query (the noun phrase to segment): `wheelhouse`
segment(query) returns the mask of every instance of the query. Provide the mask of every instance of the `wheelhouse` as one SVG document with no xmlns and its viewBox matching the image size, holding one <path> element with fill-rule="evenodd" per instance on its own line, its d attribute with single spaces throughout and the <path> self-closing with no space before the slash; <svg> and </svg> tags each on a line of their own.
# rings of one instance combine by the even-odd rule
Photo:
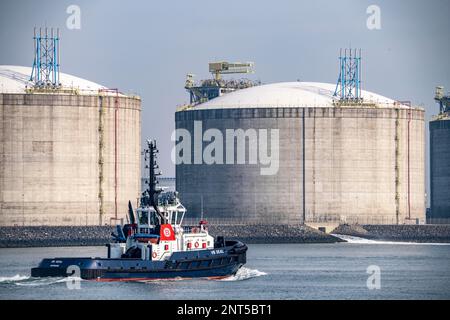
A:
<svg viewBox="0 0 450 320">
<path fill-rule="evenodd" d="M 162 224 L 161 218 L 153 207 L 145 207 L 137 208 L 135 212 L 137 219 L 137 224 L 140 229 L 150 229 Z M 160 211 L 164 216 L 167 222 L 175 227 L 181 227 L 186 211 L 185 207 L 181 203 L 177 201 L 175 204 L 167 206 L 161 207 Z M 141 233 L 146 233 L 148 232 L 143 232 L 140 230 Z"/>
</svg>

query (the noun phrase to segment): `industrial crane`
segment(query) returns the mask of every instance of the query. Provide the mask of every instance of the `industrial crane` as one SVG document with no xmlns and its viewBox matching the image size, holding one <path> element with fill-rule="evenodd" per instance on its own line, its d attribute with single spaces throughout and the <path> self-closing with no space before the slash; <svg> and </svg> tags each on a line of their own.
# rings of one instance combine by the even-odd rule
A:
<svg viewBox="0 0 450 320">
<path fill-rule="evenodd" d="M 253 73 L 254 62 L 235 62 L 231 63 L 229 62 L 221 61 L 219 62 L 213 62 L 209 63 L 209 72 L 213 74 L 213 79 L 207 79 L 203 80 L 199 83 L 195 82 L 193 74 L 187 74 L 185 85 L 185 89 L 190 93 L 190 105 L 192 106 L 213 99 L 226 93 L 260 84 L 259 82 L 251 81 L 247 79 L 231 80 L 225 80 L 221 78 L 221 74 L 226 74 Z"/>
<path fill-rule="evenodd" d="M 440 114 L 449 113 L 450 113 L 450 94 L 445 96 L 444 95 L 444 87 L 442 86 L 438 86 L 437 88 L 436 86 L 435 98 L 434 98 L 437 103 L 439 103 L 440 109 Z"/>
<path fill-rule="evenodd" d="M 246 63 L 237 62 L 231 63 L 221 61 L 223 62 L 213 62 L 209 63 L 209 72 L 211 72 L 216 80 L 220 80 L 221 78 L 221 74 L 226 74 L 247 73 L 254 73 L 253 69 L 254 63 L 252 62 L 244 62 Z"/>
</svg>

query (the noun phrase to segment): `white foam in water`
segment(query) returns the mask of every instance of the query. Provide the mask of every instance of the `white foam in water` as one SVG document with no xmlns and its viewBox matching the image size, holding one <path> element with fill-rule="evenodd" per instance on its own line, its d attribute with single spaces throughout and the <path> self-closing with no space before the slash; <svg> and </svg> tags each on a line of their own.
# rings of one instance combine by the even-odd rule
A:
<svg viewBox="0 0 450 320">
<path fill-rule="evenodd" d="M 14 275 L 16 276 L 8 277 L 0 277 L 0 283 L 5 282 L 14 282 L 21 281 L 31 278 L 28 276 L 22 276 L 18 274 Z"/>
<path fill-rule="evenodd" d="M 137 280 L 137 282 L 146 283 L 162 283 L 169 282 L 182 281 L 190 279 L 191 278 L 185 279 L 187 278 L 178 277 L 173 277 L 175 278 L 156 279 L 149 279 Z"/>
<path fill-rule="evenodd" d="M 57 277 L 56 277 L 34 278 L 26 277 L 26 281 L 18 282 L 14 283 L 19 286 L 43 286 L 55 284 L 60 283 L 78 281 L 84 281 L 84 280 L 78 277 L 63 277 L 65 278 Z"/>
<path fill-rule="evenodd" d="M 237 272 L 235 275 L 219 280 L 220 281 L 240 281 L 249 279 L 261 276 L 267 275 L 267 273 L 254 269 L 250 269 L 245 267 L 241 267 Z"/>
<path fill-rule="evenodd" d="M 60 279 L 56 278 L 43 278 L 39 279 L 28 279 L 28 281 L 14 283 L 19 286 L 31 286 L 29 287 L 38 286 L 45 286 L 54 284 L 59 282 Z"/>
<path fill-rule="evenodd" d="M 386 245 L 384 244 L 405 245 L 450 245 L 450 243 L 430 243 L 410 242 L 406 242 L 386 241 L 372 240 L 359 237 L 346 235 L 336 234 L 332 234 L 332 235 L 341 239 L 347 241 L 347 243 L 356 244 L 381 244 Z"/>
</svg>

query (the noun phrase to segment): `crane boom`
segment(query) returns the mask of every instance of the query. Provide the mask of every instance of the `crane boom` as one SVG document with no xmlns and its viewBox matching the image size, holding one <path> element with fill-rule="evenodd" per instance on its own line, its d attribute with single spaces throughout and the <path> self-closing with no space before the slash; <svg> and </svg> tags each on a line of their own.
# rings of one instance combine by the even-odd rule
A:
<svg viewBox="0 0 450 320">
<path fill-rule="evenodd" d="M 211 72 L 214 76 L 216 80 L 220 80 L 220 79 L 221 74 L 225 74 L 246 73 L 253 73 L 253 69 L 254 63 L 252 62 L 243 62 L 245 63 L 237 62 L 229 63 L 231 62 L 220 61 L 222 62 L 213 62 L 209 63 L 209 72 Z"/>
</svg>

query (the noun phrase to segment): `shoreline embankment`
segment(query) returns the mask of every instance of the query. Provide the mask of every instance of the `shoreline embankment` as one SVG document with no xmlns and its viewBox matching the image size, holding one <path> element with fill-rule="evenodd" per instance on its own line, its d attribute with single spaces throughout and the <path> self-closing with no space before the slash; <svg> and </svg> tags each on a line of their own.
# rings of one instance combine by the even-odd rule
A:
<svg viewBox="0 0 450 320">
<path fill-rule="evenodd" d="M 317 230 L 305 225 L 209 225 L 209 233 L 214 236 L 221 235 L 228 239 L 238 239 L 249 244 L 262 243 L 266 244 L 277 243 L 329 243 L 346 242 L 332 234 L 339 234 L 364 238 L 374 240 L 408 242 L 450 243 L 450 225 L 352 225 L 342 224 L 329 234 Z M 102 246 L 111 241 L 111 232 L 115 232 L 115 227 L 110 226 L 16 226 L 14 227 L 0 227 L 0 248 L 37 247 L 88 246 Z"/>
<path fill-rule="evenodd" d="M 115 227 L 108 226 L 18 226 L 16 227 L 0 227 L 0 248 L 31 247 L 86 246 L 102 246 L 111 241 L 111 232 L 115 232 Z M 343 240 L 333 236 L 304 225 L 213 225 L 209 225 L 209 233 L 214 236 L 222 235 L 227 239 L 238 239 L 246 243 L 331 243 L 342 242 Z"/>
<path fill-rule="evenodd" d="M 357 225 L 341 224 L 330 233 L 358 237 L 373 240 L 385 241 L 404 242 L 429 243 L 450 243 L 450 224 L 434 225 Z"/>
</svg>

